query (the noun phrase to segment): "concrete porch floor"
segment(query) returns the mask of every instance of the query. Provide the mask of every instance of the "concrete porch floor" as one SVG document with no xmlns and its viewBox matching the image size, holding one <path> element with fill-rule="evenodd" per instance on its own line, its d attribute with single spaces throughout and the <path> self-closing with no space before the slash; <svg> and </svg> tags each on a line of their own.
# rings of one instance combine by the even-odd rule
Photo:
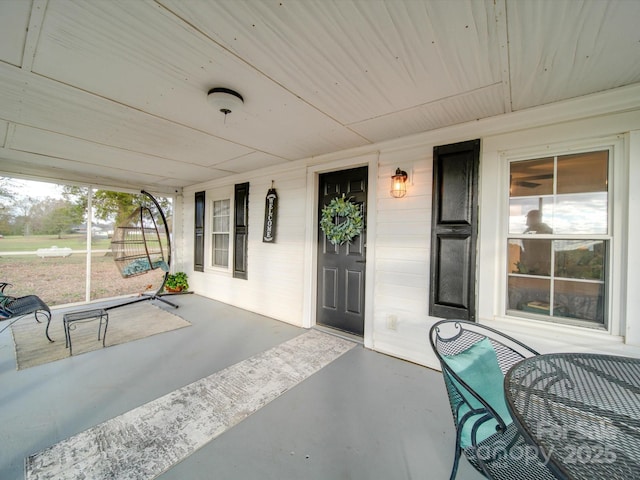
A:
<svg viewBox="0 0 640 480">
<path fill-rule="evenodd" d="M 206 445 L 158 478 L 165 480 L 205 479 L 234 480 L 298 479 L 319 480 L 358 479 L 365 480 L 448 479 L 453 457 L 454 431 L 443 382 L 439 372 L 368 350 L 359 345 Z M 24 479 L 24 458 L 57 442 L 270 348 L 301 334 L 304 330 L 266 317 L 195 295 L 171 297 L 181 307 L 174 312 L 192 323 L 190 327 L 87 353 L 17 372 L 12 335 L 6 330 L 0 337 L 0 480 Z M 462 458 L 457 478 L 461 480 L 482 479 Z M 154 300 L 156 305 L 171 311 L 170 307 Z M 34 321 L 27 317 L 19 322 Z"/>
</svg>

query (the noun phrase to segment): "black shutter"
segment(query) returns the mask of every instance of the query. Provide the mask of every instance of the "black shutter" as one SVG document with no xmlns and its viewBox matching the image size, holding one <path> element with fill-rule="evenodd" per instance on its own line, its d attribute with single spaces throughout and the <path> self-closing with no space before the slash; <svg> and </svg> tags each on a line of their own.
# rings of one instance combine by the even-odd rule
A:
<svg viewBox="0 0 640 480">
<path fill-rule="evenodd" d="M 432 233 L 431 242 L 431 272 L 429 312 L 431 316 L 475 321 L 476 312 L 475 283 L 479 160 L 480 140 L 474 140 L 455 144 L 434 147 L 433 166 Z"/>
<path fill-rule="evenodd" d="M 234 268 L 233 273 L 234 278 L 247 279 L 247 254 L 248 232 L 248 218 L 249 182 L 235 185 L 234 210 L 234 257 L 233 264 Z"/>
<path fill-rule="evenodd" d="M 204 235 L 205 213 L 205 191 L 195 192 L 195 208 L 194 231 L 195 244 L 194 245 L 194 270 L 202 272 L 204 271 Z"/>
</svg>

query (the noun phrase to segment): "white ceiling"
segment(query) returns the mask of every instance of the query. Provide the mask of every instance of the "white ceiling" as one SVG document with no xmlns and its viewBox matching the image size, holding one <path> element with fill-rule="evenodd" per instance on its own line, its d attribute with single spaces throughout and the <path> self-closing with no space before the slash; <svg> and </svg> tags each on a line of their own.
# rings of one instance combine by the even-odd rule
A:
<svg viewBox="0 0 640 480">
<path fill-rule="evenodd" d="M 636 0 L 206 0 L 0 0 L 0 172 L 166 191 L 243 172 L 519 110 L 640 82 L 640 1 Z M 211 87 L 232 88 L 244 96 L 244 106 L 225 117 L 207 102 L 206 94 Z"/>
</svg>

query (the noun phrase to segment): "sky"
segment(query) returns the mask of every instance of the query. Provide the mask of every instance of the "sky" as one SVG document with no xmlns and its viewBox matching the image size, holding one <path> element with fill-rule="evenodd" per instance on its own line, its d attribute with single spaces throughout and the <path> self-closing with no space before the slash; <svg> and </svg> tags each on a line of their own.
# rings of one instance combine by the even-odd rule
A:
<svg viewBox="0 0 640 480">
<path fill-rule="evenodd" d="M 56 184 L 24 180 L 14 178 L 11 180 L 12 190 L 15 192 L 17 197 L 24 197 L 29 196 L 41 199 L 50 197 L 57 198 L 62 198 L 62 186 Z"/>
</svg>

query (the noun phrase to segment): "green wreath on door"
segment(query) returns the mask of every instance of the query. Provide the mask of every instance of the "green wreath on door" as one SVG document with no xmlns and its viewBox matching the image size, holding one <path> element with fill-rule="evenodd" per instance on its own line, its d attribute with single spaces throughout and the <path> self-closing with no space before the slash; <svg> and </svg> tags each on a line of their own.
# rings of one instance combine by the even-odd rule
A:
<svg viewBox="0 0 640 480">
<path fill-rule="evenodd" d="M 352 203 L 343 193 L 342 197 L 333 198 L 330 203 L 323 208 L 321 214 L 320 226 L 327 239 L 334 245 L 341 245 L 347 242 L 351 242 L 352 239 L 361 234 L 363 225 L 363 219 L 359 205 Z"/>
</svg>

